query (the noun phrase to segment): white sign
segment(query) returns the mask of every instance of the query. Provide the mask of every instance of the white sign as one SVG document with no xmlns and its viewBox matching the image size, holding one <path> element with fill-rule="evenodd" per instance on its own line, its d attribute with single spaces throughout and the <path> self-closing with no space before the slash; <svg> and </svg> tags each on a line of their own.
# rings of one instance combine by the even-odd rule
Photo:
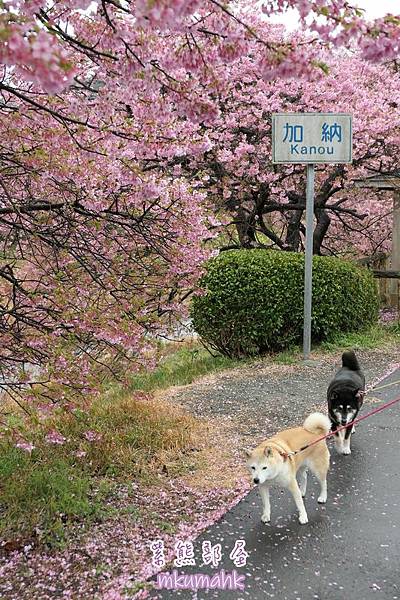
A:
<svg viewBox="0 0 400 600">
<path fill-rule="evenodd" d="M 344 113 L 273 113 L 272 118 L 272 137 L 273 163 L 352 163 L 352 116 Z"/>
</svg>

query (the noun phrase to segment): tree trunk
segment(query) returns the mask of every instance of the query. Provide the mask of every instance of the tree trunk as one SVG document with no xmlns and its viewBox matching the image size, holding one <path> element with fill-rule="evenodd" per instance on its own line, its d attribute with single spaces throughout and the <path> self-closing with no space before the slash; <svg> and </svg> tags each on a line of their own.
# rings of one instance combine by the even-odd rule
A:
<svg viewBox="0 0 400 600">
<path fill-rule="evenodd" d="M 303 210 L 296 210 L 291 213 L 288 220 L 288 224 L 285 242 L 285 246 L 288 251 L 298 252 L 300 248 L 300 243 L 301 239 L 300 232 L 301 221 L 303 213 Z"/>
<path fill-rule="evenodd" d="M 243 208 L 239 207 L 237 210 L 236 222 L 236 228 L 238 233 L 240 245 L 243 248 L 252 248 L 256 246 L 255 227 L 255 219 L 254 215 L 246 212 Z"/>
<path fill-rule="evenodd" d="M 317 208 L 315 210 L 315 214 L 317 221 L 316 226 L 314 230 L 313 241 L 313 255 L 320 255 L 322 243 L 330 225 L 331 220 L 327 213 L 324 209 Z"/>
</svg>

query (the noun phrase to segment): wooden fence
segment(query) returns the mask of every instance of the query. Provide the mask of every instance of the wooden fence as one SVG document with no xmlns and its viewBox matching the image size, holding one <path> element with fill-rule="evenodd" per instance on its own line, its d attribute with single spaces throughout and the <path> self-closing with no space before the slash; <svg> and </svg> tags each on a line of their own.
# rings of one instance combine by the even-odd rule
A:
<svg viewBox="0 0 400 600">
<path fill-rule="evenodd" d="M 387 307 L 400 309 L 400 271 L 392 271 L 391 257 L 383 253 L 371 258 L 362 259 L 360 263 L 370 268 L 378 279 L 381 302 L 382 307 Z"/>
</svg>

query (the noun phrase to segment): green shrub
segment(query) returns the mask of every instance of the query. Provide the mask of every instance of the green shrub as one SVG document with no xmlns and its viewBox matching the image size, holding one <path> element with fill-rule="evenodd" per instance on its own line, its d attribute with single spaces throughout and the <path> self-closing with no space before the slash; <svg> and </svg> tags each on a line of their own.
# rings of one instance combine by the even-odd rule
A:
<svg viewBox="0 0 400 600">
<path fill-rule="evenodd" d="M 231 357 L 248 356 L 286 348 L 301 341 L 303 324 L 304 255 L 295 253 L 261 250 L 236 250 L 222 253 L 207 264 L 207 271 L 202 281 L 205 294 L 194 297 L 191 314 L 195 328 L 206 344 Z M 356 331 L 376 321 L 378 313 L 378 296 L 376 282 L 370 272 L 344 260 L 328 257 L 314 256 L 313 261 L 313 287 L 312 338 L 314 342 L 326 339 L 339 332 Z"/>
</svg>

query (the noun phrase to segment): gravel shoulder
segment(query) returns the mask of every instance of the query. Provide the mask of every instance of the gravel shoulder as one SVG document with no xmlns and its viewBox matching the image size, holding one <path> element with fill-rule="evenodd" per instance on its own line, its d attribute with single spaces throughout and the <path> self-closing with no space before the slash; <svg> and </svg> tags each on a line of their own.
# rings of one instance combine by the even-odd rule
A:
<svg viewBox="0 0 400 600">
<path fill-rule="evenodd" d="M 256 362 L 246 367 L 241 367 L 203 378 L 199 381 L 187 386 L 172 388 L 165 395 L 169 401 L 177 402 L 194 415 L 214 421 L 216 425 L 230 423 L 232 430 L 241 437 L 244 442 L 258 442 L 279 430 L 301 422 L 304 417 L 315 409 L 326 410 L 326 392 L 329 382 L 341 364 L 341 352 L 324 354 L 316 353 L 311 356 L 312 365 L 307 365 L 302 362 L 288 365 L 275 363 L 268 359 Z M 371 389 L 375 381 L 400 364 L 400 345 L 392 345 L 375 350 L 355 350 L 366 377 L 367 389 Z M 373 390 L 365 402 L 372 402 Z"/>
</svg>

